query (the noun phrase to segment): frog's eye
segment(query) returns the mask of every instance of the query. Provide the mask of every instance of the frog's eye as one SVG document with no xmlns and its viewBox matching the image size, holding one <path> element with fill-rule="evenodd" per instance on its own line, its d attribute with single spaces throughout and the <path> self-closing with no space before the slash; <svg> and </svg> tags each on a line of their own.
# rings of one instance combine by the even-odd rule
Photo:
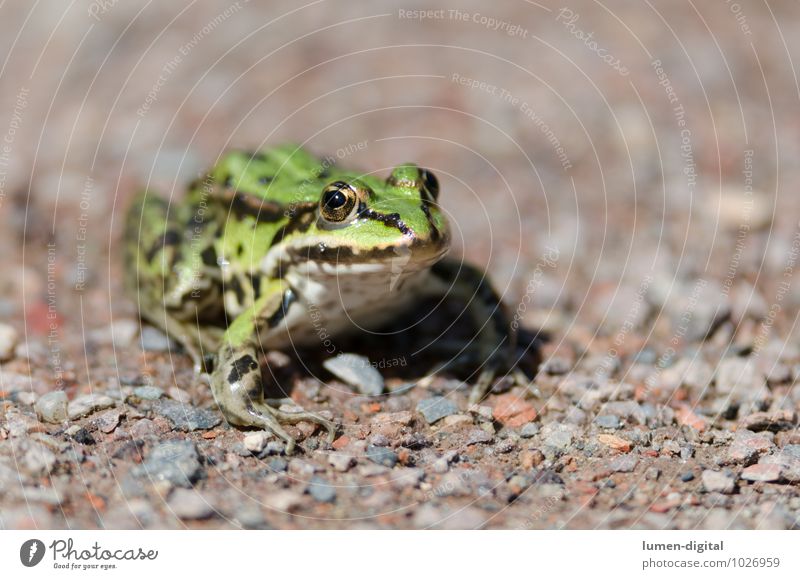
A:
<svg viewBox="0 0 800 579">
<path fill-rule="evenodd" d="M 420 170 L 420 176 L 423 189 L 429 194 L 433 201 L 438 200 L 439 188 L 439 183 L 437 177 L 429 170 L 422 168 Z"/>
<path fill-rule="evenodd" d="M 320 211 L 323 218 L 329 222 L 340 223 L 346 220 L 354 215 L 358 199 L 357 191 L 349 184 L 342 181 L 337 181 L 327 186 L 322 194 L 320 202 Z"/>
</svg>

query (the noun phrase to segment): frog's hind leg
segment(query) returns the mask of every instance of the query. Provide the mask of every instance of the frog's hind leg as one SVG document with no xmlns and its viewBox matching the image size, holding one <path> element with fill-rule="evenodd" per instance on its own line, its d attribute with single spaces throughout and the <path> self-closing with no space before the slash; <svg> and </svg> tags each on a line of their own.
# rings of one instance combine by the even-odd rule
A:
<svg viewBox="0 0 800 579">
<path fill-rule="evenodd" d="M 176 274 L 180 260 L 187 258 L 181 253 L 187 249 L 184 239 L 185 225 L 180 220 L 172 218 L 167 200 L 151 192 L 143 191 L 137 195 L 130 207 L 125 221 L 124 282 L 126 291 L 137 303 L 141 317 L 151 324 L 161 329 L 171 338 L 179 343 L 192 358 L 196 369 L 207 367 L 207 358 L 217 350 L 222 328 L 215 334 L 215 328 L 210 329 L 204 324 L 201 332 L 196 301 L 185 298 L 192 293 L 180 287 L 181 277 Z M 213 299 L 214 295 L 206 296 L 211 288 L 204 288 L 202 295 Z M 197 284 L 206 281 L 195 275 Z"/>
<path fill-rule="evenodd" d="M 446 258 L 433 267 L 432 272 L 448 295 L 467 304 L 467 311 L 472 323 L 477 330 L 477 334 L 466 354 L 471 354 L 478 358 L 482 368 L 477 380 L 470 393 L 469 404 L 477 404 L 488 392 L 498 374 L 509 369 L 509 375 L 515 383 L 529 387 L 530 382 L 522 371 L 514 367 L 512 358 L 516 347 L 516 327 L 511 322 L 499 297 L 491 286 L 484 272 L 465 263 Z"/>
</svg>

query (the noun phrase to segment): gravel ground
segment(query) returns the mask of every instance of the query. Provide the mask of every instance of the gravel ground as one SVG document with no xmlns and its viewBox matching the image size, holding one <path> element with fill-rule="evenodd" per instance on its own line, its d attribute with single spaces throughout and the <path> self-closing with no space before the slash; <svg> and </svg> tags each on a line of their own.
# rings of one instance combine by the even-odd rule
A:
<svg viewBox="0 0 800 579">
<path fill-rule="evenodd" d="M 794 270 L 800 250 L 799 89 L 790 56 L 800 50 L 799 4 L 570 2 L 566 7 L 511 1 L 498 7 L 466 1 L 419 19 L 415 4 L 323 2 L 301 8 L 292 3 L 205 2 L 156 6 L 145 2 L 12 2 L 0 6 L 3 53 L 0 129 L 0 243 L 5 248 L 0 303 L 0 528 L 795 528 L 800 526 L 800 354 L 797 323 L 800 289 Z M 178 199 L 185 183 L 230 147 L 257 147 L 289 139 L 347 165 L 383 172 L 409 158 L 436 170 L 455 231 L 454 252 L 485 266 L 525 334 L 519 364 L 535 379 L 527 389 L 502 380 L 478 407 L 468 407 L 469 372 L 420 381 L 436 359 L 415 352 L 461 311 L 458 303 L 437 308 L 413 333 L 334 340 L 336 351 L 352 356 L 349 372 L 323 351 L 270 352 L 266 358 L 280 385 L 301 407 L 329 414 L 343 425 L 332 447 L 310 423 L 291 428 L 301 450 L 290 457 L 273 437 L 227 426 L 187 356 L 156 329 L 140 325 L 134 303 L 121 292 L 120 221 L 129 198 L 145 183 Z M 470 329 L 454 328 L 452 342 Z"/>
</svg>

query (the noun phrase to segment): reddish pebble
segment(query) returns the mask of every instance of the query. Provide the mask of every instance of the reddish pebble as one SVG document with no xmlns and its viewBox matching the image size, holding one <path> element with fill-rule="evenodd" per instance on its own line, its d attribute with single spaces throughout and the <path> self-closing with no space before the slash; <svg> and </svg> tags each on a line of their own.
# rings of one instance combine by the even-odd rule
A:
<svg viewBox="0 0 800 579">
<path fill-rule="evenodd" d="M 691 427 L 700 432 L 703 432 L 708 427 L 706 420 L 694 413 L 689 405 L 683 404 L 676 410 L 675 415 L 676 419 L 680 425 L 686 425 Z"/>
<path fill-rule="evenodd" d="M 536 419 L 537 413 L 533 406 L 515 394 L 510 393 L 498 397 L 495 405 L 493 409 L 493 417 L 499 422 L 506 426 L 514 428 L 520 427 Z"/>
</svg>

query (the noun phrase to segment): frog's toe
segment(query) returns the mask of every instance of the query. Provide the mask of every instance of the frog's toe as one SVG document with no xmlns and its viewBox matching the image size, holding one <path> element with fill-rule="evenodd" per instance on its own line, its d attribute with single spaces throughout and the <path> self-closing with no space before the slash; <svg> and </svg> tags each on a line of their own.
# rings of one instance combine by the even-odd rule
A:
<svg viewBox="0 0 800 579">
<path fill-rule="evenodd" d="M 280 422 L 292 424 L 305 421 L 320 425 L 327 430 L 326 442 L 332 443 L 335 437 L 337 429 L 337 425 L 333 422 L 322 417 L 314 413 L 306 411 L 294 412 L 287 412 L 276 409 L 271 409 L 272 413 Z"/>
<path fill-rule="evenodd" d="M 258 404 L 249 405 L 248 411 L 250 418 L 250 425 L 258 427 L 272 433 L 285 442 L 285 453 L 289 455 L 293 454 L 296 443 L 293 437 L 287 432 L 283 428 L 278 418 L 273 415 L 274 409 L 266 405 Z"/>
</svg>

